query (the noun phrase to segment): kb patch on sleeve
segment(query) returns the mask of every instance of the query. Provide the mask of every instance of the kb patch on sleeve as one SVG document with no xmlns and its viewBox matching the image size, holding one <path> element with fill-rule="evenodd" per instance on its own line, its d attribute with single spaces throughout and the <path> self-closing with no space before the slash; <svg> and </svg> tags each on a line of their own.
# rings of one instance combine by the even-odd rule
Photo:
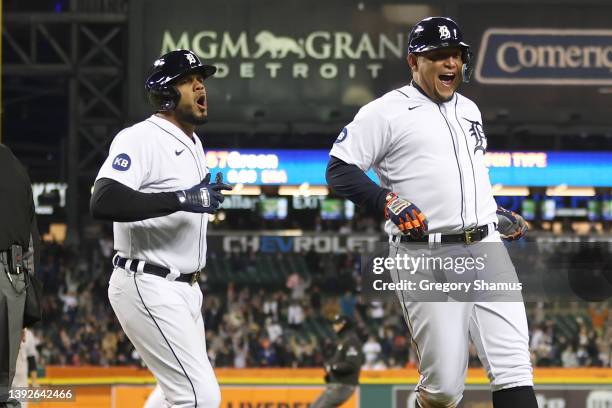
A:
<svg viewBox="0 0 612 408">
<path fill-rule="evenodd" d="M 338 144 L 344 141 L 348 135 L 348 129 L 345 127 L 344 127 L 334 143 Z"/>
<path fill-rule="evenodd" d="M 125 153 L 121 153 L 114 158 L 112 163 L 112 167 L 116 170 L 121 171 L 125 171 L 129 169 L 131 165 L 131 161 L 130 157 L 126 154 Z"/>
</svg>

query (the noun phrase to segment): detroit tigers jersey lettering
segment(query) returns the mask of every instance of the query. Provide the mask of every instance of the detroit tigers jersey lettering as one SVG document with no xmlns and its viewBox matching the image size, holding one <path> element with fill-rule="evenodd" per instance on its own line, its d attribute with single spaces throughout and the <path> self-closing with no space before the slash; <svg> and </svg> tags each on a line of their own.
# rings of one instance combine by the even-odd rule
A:
<svg viewBox="0 0 612 408">
<path fill-rule="evenodd" d="M 147 193 L 155 193 L 187 189 L 200 182 L 208 172 L 203 147 L 199 138 L 194 135 L 195 143 L 177 127 L 171 123 L 156 116 L 151 117 L 120 132 L 111 143 L 109 156 L 102 166 L 96 179 L 109 178 L 117 181 L 135 190 Z M 179 211 L 169 215 L 135 222 L 114 223 L 115 250 L 124 258 L 144 260 L 156 265 L 174 269 L 182 273 L 189 273 L 204 268 L 206 261 L 206 234 L 208 218 L 206 214 L 199 214 Z"/>
<path fill-rule="evenodd" d="M 486 148 L 486 138 L 483 131 L 480 111 L 472 101 L 457 93 L 448 102 L 437 104 L 425 96 L 415 87 L 408 85 L 390 92 L 362 107 L 351 123 L 347 125 L 332 148 L 330 154 L 365 171 L 373 168 L 380 179 L 382 186 L 389 189 L 418 206 L 428 218 L 430 233 L 457 233 L 473 227 L 496 222 L 496 204 L 492 194 L 492 189 L 484 159 Z M 391 234 L 401 234 L 396 226 L 388 220 L 384 230 Z"/>
</svg>

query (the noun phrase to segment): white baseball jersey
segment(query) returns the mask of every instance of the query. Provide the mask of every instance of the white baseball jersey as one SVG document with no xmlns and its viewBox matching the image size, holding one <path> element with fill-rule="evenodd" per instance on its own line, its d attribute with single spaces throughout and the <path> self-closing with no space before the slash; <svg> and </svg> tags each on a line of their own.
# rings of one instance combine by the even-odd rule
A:
<svg viewBox="0 0 612 408">
<path fill-rule="evenodd" d="M 456 233 L 474 227 L 497 222 L 495 202 L 484 158 L 487 144 L 482 125 L 481 113 L 472 101 L 457 93 L 447 102 L 438 105 L 410 84 L 390 92 L 362 107 L 352 122 L 343 129 L 329 154 L 365 171 L 373 168 L 381 181 L 382 186 L 389 189 L 418 206 L 427 218 L 430 233 Z M 401 234 L 396 226 L 388 220 L 384 230 L 392 234 Z"/>
<path fill-rule="evenodd" d="M 168 192 L 187 189 L 199 183 L 208 172 L 205 160 L 205 154 L 200 139 L 194 134 L 192 140 L 181 130 L 169 121 L 154 115 L 147 119 L 121 131 L 113 140 L 108 157 L 102 166 L 96 179 L 107 178 L 115 180 L 135 190 L 146 193 Z M 206 262 L 206 234 L 208 218 L 206 214 L 201 214 L 179 211 L 170 215 L 133 222 L 114 222 L 114 247 L 122 257 L 141 260 L 185 273 L 189 273 L 202 269 Z"/>
</svg>

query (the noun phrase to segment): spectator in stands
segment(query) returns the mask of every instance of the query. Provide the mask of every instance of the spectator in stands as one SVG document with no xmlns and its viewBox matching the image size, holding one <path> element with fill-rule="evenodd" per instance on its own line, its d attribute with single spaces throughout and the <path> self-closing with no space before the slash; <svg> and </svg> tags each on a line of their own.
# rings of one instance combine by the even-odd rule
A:
<svg viewBox="0 0 612 408">
<path fill-rule="evenodd" d="M 266 319 L 266 329 L 269 340 L 273 343 L 277 341 L 278 339 L 282 338 L 283 332 L 282 327 L 277 320 L 270 317 L 266 318 Z"/>
<path fill-rule="evenodd" d="M 576 350 L 576 355 L 578 363 L 578 366 L 587 366 L 589 362 L 589 356 L 585 346 L 581 345 L 579 345 L 577 351 Z"/>
<path fill-rule="evenodd" d="M 290 305 L 287 312 L 287 321 L 290 327 L 296 329 L 300 328 L 304 320 L 304 310 L 299 300 L 293 300 Z"/>
<path fill-rule="evenodd" d="M 295 355 L 294 367 L 310 367 L 314 365 L 315 360 L 314 358 L 317 345 L 316 337 L 311 333 L 306 333 L 302 335 L 295 335 L 290 338 L 290 347 L 294 357 Z"/>
<path fill-rule="evenodd" d="M 234 353 L 234 359 L 233 368 L 243 368 L 247 367 L 248 361 L 249 352 L 248 341 L 242 336 L 236 336 L 232 338 L 232 342 Z"/>
<path fill-rule="evenodd" d="M 588 366 L 594 366 L 598 367 L 602 366 L 602 362 L 600 359 L 600 353 L 597 340 L 597 335 L 595 331 L 591 330 L 588 334 L 587 341 L 586 350 L 588 354 Z"/>
<path fill-rule="evenodd" d="M 278 319 L 279 315 L 279 292 L 276 292 L 274 295 L 266 297 L 263 304 L 262 308 L 263 312 L 266 316 L 270 316 Z"/>
<path fill-rule="evenodd" d="M 550 337 L 546 323 L 541 323 L 534 331 L 531 337 L 530 349 L 535 353 L 536 359 L 537 364 L 542 365 L 550 365 L 550 359 L 552 338 Z"/>
<path fill-rule="evenodd" d="M 282 337 L 277 339 L 278 340 L 272 344 L 274 348 L 276 353 L 278 365 L 280 367 L 288 367 L 292 366 L 294 358 L 292 352 L 288 350 L 288 346 Z"/>
<path fill-rule="evenodd" d="M 382 322 L 385 316 L 385 310 L 384 312 L 383 302 L 378 301 L 374 301 L 369 303 L 369 315 L 370 319 L 374 322 L 376 326 L 381 327 Z"/>
<path fill-rule="evenodd" d="M 286 286 L 291 292 L 291 299 L 296 300 L 300 300 L 304 299 L 306 290 L 310 285 L 310 279 L 304 279 L 298 272 L 293 272 L 287 279 Z"/>
<path fill-rule="evenodd" d="M 118 344 L 118 339 L 117 332 L 112 325 L 109 324 L 104 335 L 102 339 L 102 358 L 106 365 L 112 364 L 110 363 L 114 361 L 117 352 Z"/>
<path fill-rule="evenodd" d="M 402 333 L 396 333 L 394 337 L 393 342 L 392 348 L 391 357 L 395 362 L 394 366 L 400 367 L 404 367 L 406 365 L 409 354 L 409 342 L 406 336 Z"/>
<path fill-rule="evenodd" d="M 345 316 L 353 319 L 355 311 L 357 301 L 355 297 L 351 291 L 347 290 L 340 300 L 340 313 Z"/>
<path fill-rule="evenodd" d="M 570 344 L 566 344 L 565 348 L 561 354 L 561 363 L 564 368 L 569 368 L 578 367 L 578 361 L 576 353 L 574 347 Z"/>
<path fill-rule="evenodd" d="M 273 345 L 271 341 L 267 337 L 263 337 L 260 342 L 261 347 L 260 347 L 258 359 L 259 363 L 259 366 L 264 367 L 273 367 L 277 365 L 277 360 L 276 349 Z"/>
<path fill-rule="evenodd" d="M 569 342 L 565 336 L 560 335 L 555 343 L 553 341 L 552 350 L 552 366 L 563 366 L 562 360 L 562 356 L 563 352 L 568 348 Z"/>
<path fill-rule="evenodd" d="M 206 306 L 204 308 L 204 321 L 205 327 L 209 330 L 217 331 L 221 322 L 223 318 L 223 314 L 224 310 L 221 306 L 219 299 L 215 296 L 211 296 L 209 297 L 205 297 Z"/>
<path fill-rule="evenodd" d="M 382 349 L 381 345 L 374 335 L 370 335 L 367 340 L 362 347 L 362 351 L 365 357 L 364 369 L 370 369 L 378 362 Z"/>
<path fill-rule="evenodd" d="M 603 335 L 606 321 L 607 321 L 609 315 L 609 311 L 607 305 L 603 303 L 597 303 L 595 304 L 591 304 L 588 309 L 591 320 L 591 324 L 592 328 L 596 331 L 599 336 Z"/>
<path fill-rule="evenodd" d="M 227 343 L 222 343 L 221 347 L 217 351 L 215 361 L 217 367 L 232 367 L 234 359 L 233 348 L 230 348 Z"/>
</svg>

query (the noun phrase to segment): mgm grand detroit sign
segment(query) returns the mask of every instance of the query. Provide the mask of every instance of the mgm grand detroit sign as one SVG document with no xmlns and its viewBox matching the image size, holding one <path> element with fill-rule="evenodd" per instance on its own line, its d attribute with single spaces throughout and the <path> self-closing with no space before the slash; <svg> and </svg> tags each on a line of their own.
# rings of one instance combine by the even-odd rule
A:
<svg viewBox="0 0 612 408">
<path fill-rule="evenodd" d="M 206 62 L 217 66 L 216 78 L 266 78 L 289 77 L 295 79 L 310 79 L 314 78 L 331 79 L 339 77 L 376 79 L 381 75 L 386 61 L 401 59 L 405 56 L 407 33 L 397 33 L 392 35 L 382 34 L 318 31 L 314 31 L 299 37 L 280 35 L 267 30 L 261 30 L 253 35 L 244 31 L 240 33 L 211 31 L 200 31 L 192 34 L 185 32 L 174 34 L 166 29 L 163 34 L 160 54 L 177 49 L 191 49 Z"/>
</svg>

